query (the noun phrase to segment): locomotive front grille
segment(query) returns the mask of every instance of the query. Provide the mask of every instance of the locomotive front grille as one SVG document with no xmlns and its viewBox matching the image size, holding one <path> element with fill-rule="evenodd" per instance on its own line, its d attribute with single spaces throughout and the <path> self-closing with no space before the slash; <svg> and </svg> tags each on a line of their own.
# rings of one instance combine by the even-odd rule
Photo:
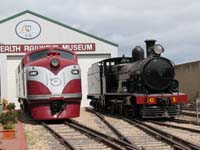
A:
<svg viewBox="0 0 200 150">
<path fill-rule="evenodd" d="M 54 100 L 56 101 L 52 101 L 50 104 L 50 107 L 51 111 L 53 114 L 61 111 L 65 108 L 63 108 L 64 104 L 64 101 L 58 100 Z"/>
<path fill-rule="evenodd" d="M 155 106 L 144 106 L 142 112 L 142 118 L 170 118 L 174 117 L 178 114 L 178 110 L 177 106 L 173 105 L 171 105 L 163 107 L 161 106 L 157 105 Z"/>
</svg>

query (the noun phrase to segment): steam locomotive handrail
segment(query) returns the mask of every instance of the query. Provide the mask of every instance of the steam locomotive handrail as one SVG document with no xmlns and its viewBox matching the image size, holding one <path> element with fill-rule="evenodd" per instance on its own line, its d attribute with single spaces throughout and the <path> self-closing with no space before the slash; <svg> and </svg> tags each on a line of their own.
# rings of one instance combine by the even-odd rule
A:
<svg viewBox="0 0 200 150">
<path fill-rule="evenodd" d="M 69 126 L 76 129 L 77 130 L 78 130 L 83 133 L 89 135 L 94 138 L 99 140 L 111 147 L 117 150 L 124 150 L 124 148 L 128 149 L 129 150 L 138 150 L 138 148 L 136 148 L 132 145 L 128 143 L 118 139 L 112 137 L 105 134 L 99 132 L 93 129 L 87 127 L 81 124 L 76 121 L 74 121 L 70 119 L 69 121 L 65 121 L 64 123 Z"/>
<path fill-rule="evenodd" d="M 196 145 L 192 143 L 182 139 L 178 137 L 163 131 L 156 128 L 152 126 L 146 124 L 138 120 L 132 120 L 125 118 L 126 119 L 122 119 L 140 128 L 146 132 L 147 132 L 166 141 L 168 143 L 172 145 L 177 148 L 185 150 L 200 150 L 200 146 Z"/>
</svg>

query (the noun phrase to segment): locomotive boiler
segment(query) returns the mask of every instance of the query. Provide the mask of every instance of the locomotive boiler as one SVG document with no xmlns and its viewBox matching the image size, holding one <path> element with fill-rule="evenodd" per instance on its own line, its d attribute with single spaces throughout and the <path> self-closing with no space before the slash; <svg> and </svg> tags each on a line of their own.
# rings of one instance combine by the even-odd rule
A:
<svg viewBox="0 0 200 150">
<path fill-rule="evenodd" d="M 17 94 L 18 100 L 22 109 L 27 113 L 31 114 L 32 118 L 38 120 L 51 120 L 71 118 L 79 116 L 81 99 L 82 95 L 81 90 L 81 81 L 80 68 L 77 61 L 77 55 L 71 51 L 66 50 L 61 48 L 56 48 L 50 47 L 36 50 L 32 52 L 27 53 L 22 60 L 18 67 L 16 71 L 17 87 Z"/>
<path fill-rule="evenodd" d="M 175 73 L 174 64 L 168 59 L 161 56 L 165 49 L 159 44 L 155 44 L 156 40 L 146 40 L 146 58 L 142 47 L 136 46 L 132 51 L 132 57 L 120 57 L 107 59 L 96 63 L 91 66 L 88 71 L 88 88 L 89 90 L 88 97 L 91 101 L 90 104 L 97 110 L 103 110 L 108 111 L 113 114 L 116 113 L 127 115 L 138 116 L 144 118 L 159 118 L 163 117 L 172 118 L 176 116 L 181 110 L 181 105 L 186 103 L 187 99 L 186 94 L 179 92 L 179 82 L 175 78 Z"/>
</svg>

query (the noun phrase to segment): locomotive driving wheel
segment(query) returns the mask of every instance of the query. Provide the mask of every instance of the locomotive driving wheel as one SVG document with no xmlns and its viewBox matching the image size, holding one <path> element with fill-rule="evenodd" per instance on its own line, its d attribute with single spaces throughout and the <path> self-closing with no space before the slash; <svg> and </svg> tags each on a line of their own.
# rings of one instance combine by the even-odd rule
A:
<svg viewBox="0 0 200 150">
<path fill-rule="evenodd" d="M 111 114 L 115 114 L 115 108 L 116 110 L 115 106 L 116 107 L 114 102 L 111 102 L 111 108 L 110 112 Z"/>
<path fill-rule="evenodd" d="M 25 100 L 21 99 L 17 100 L 20 102 L 20 106 L 21 110 L 22 110 L 27 113 L 29 112 L 28 105 L 28 104 Z"/>
<path fill-rule="evenodd" d="M 140 118 L 143 118 L 144 114 L 144 109 L 141 105 L 141 107 L 139 107 L 139 111 L 137 112 L 140 114 L 138 114 Z"/>
<path fill-rule="evenodd" d="M 118 106 L 118 112 L 120 115 L 124 115 L 123 114 L 124 108 L 123 110 L 124 107 L 122 103 L 119 103 Z"/>
<path fill-rule="evenodd" d="M 125 108 L 124 107 L 124 112 L 123 112 L 125 117 L 128 117 L 129 113 L 126 108 L 126 106 L 124 106 Z"/>
<path fill-rule="evenodd" d="M 99 108 L 99 103 L 96 99 L 95 106 L 96 107 L 94 107 L 96 111 L 97 111 L 101 110 Z"/>
</svg>

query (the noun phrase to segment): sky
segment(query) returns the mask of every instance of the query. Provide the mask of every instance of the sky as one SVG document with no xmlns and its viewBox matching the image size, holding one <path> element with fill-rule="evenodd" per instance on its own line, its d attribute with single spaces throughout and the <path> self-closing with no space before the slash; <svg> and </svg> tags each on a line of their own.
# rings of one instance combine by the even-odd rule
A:
<svg viewBox="0 0 200 150">
<path fill-rule="evenodd" d="M 141 46 L 145 49 L 144 39 L 154 39 L 166 49 L 163 56 L 172 60 L 176 64 L 180 64 L 200 60 L 200 0 L 15 0 L 2 0 L 0 7 L 0 20 L 16 14 L 26 10 L 29 10 L 78 29 L 89 33 L 115 43 L 119 45 L 119 57 L 123 54 L 130 57 L 132 49 L 136 46 Z"/>
</svg>

